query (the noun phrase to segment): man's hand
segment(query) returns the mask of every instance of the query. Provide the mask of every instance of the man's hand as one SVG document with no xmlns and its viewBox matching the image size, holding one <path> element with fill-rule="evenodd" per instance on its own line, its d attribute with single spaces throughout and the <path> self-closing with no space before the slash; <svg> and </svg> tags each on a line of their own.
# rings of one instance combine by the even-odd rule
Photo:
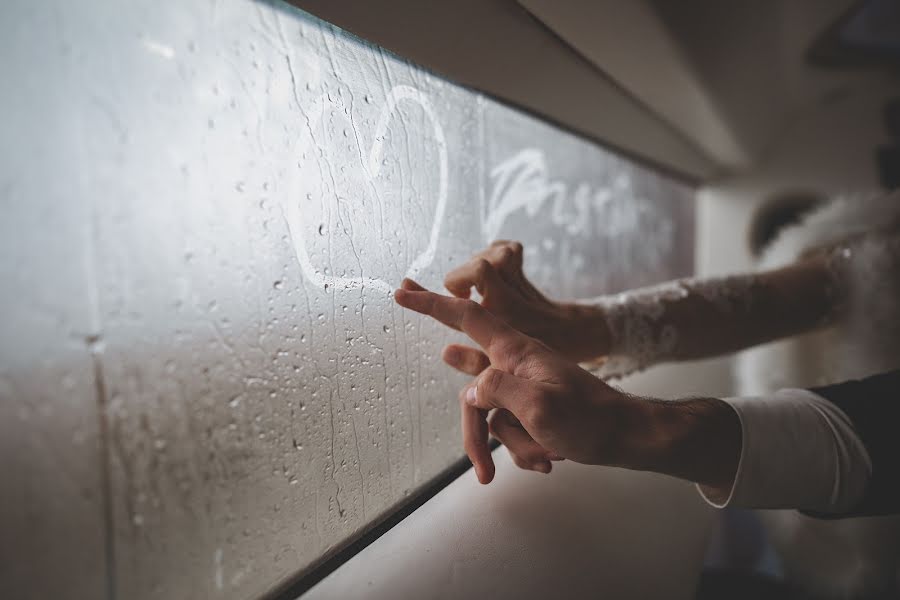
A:
<svg viewBox="0 0 900 600">
<path fill-rule="evenodd" d="M 605 321 L 598 308 L 553 302 L 540 293 L 525 276 L 523 270 L 523 246 L 517 242 L 501 240 L 493 243 L 464 264 L 451 271 L 445 278 L 444 285 L 455 297 L 468 299 L 474 286 L 482 297 L 482 306 L 494 315 L 518 330 L 537 339 L 572 361 L 595 359 L 607 353 L 609 344 Z M 458 362 L 450 362 L 451 366 L 470 373 L 465 367 L 485 361 L 482 354 L 474 349 L 456 345 L 445 357 Z"/>
<path fill-rule="evenodd" d="M 426 290 L 414 282 L 406 280 L 403 287 L 395 292 L 395 299 L 402 306 L 433 318 L 468 335 L 484 352 L 468 353 L 461 369 L 478 377 L 463 389 L 460 396 L 464 445 L 482 483 L 490 482 L 495 472 L 488 444 L 488 430 L 508 448 L 516 464 L 520 467 L 546 473 L 552 469 L 550 461 L 566 458 L 583 463 L 639 467 L 642 448 L 648 405 L 609 386 L 538 341 L 521 333 L 473 300 L 443 296 Z"/>
</svg>

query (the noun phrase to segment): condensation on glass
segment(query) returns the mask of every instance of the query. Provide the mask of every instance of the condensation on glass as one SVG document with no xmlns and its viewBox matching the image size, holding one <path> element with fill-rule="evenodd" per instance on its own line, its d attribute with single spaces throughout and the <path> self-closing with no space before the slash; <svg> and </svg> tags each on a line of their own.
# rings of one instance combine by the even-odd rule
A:
<svg viewBox="0 0 900 600">
<path fill-rule="evenodd" d="M 537 120 L 444 81 L 285 5 L 236 0 L 226 2 L 9 0 L 0 6 L 0 209 L 0 451 L 4 479 L 0 494 L 0 582 L 17 598 L 251 598 L 272 589 L 359 534 L 462 455 L 455 393 L 465 380 L 439 363 L 440 350 L 458 335 L 395 307 L 389 293 L 405 275 L 440 289 L 443 273 L 497 237 L 524 241 L 529 275 L 556 297 L 589 296 L 686 274 L 692 263 L 692 190 Z"/>
</svg>

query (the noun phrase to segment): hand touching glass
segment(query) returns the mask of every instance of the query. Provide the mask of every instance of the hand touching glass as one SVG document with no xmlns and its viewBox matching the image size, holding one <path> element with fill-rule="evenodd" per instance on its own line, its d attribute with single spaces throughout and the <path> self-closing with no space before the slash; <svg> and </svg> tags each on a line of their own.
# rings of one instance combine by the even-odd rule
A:
<svg viewBox="0 0 900 600">
<path fill-rule="evenodd" d="M 543 343 L 516 330 L 475 301 L 438 295 L 409 280 L 394 295 L 399 305 L 431 317 L 468 335 L 483 351 L 483 362 L 469 364 L 466 369 L 478 377 L 460 393 L 464 446 L 482 483 L 491 482 L 495 472 L 488 444 L 489 431 L 507 447 L 519 467 L 547 473 L 551 470 L 551 460 L 570 459 L 580 463 L 609 465 L 661 472 L 690 479 L 711 486 L 728 486 L 733 478 L 740 449 L 740 425 L 732 409 L 715 399 L 678 402 L 661 402 L 632 397 L 602 382 Z"/>
<path fill-rule="evenodd" d="M 445 278 L 444 285 L 455 297 L 468 299 L 473 286 L 482 297 L 481 306 L 516 329 L 542 342 L 573 361 L 594 359 L 606 353 L 608 344 L 606 324 L 601 313 L 592 307 L 552 301 L 547 298 L 528 280 L 523 271 L 523 246 L 518 242 L 499 240 L 474 256 L 467 262 L 451 271 Z M 457 367 L 483 360 L 470 348 L 454 347 L 446 357 L 460 362 L 450 364 Z"/>
</svg>

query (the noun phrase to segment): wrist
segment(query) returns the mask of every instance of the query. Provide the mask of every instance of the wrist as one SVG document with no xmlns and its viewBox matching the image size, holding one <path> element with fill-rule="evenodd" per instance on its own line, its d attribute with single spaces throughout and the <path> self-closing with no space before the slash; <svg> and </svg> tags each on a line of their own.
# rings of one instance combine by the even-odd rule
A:
<svg viewBox="0 0 900 600">
<path fill-rule="evenodd" d="M 625 401 L 621 426 L 622 435 L 620 439 L 620 466 L 631 469 L 646 471 L 659 471 L 673 447 L 673 424 L 666 416 L 660 401 L 622 393 Z"/>
<path fill-rule="evenodd" d="M 662 440 L 656 431 L 654 408 L 649 400 L 628 394 L 618 389 L 599 382 L 604 389 L 600 394 L 597 404 L 599 408 L 597 434 L 597 442 L 591 464 L 619 467 L 635 470 L 654 470 L 659 461 L 658 457 L 664 453 Z"/>
<path fill-rule="evenodd" d="M 716 398 L 667 401 L 651 399 L 636 399 L 640 413 L 645 425 L 634 437 L 630 451 L 631 468 L 656 472 L 689 480 L 714 489 L 730 489 L 735 476 L 741 453 L 742 436 L 740 420 L 734 410 L 724 402 Z"/>
<path fill-rule="evenodd" d="M 557 305 L 560 316 L 561 325 L 558 329 L 558 335 L 554 345 L 570 359 L 577 362 L 585 362 L 597 360 L 609 353 L 610 337 L 610 331 L 602 310 L 595 306 L 585 305 L 574 303 L 561 303 Z"/>
</svg>

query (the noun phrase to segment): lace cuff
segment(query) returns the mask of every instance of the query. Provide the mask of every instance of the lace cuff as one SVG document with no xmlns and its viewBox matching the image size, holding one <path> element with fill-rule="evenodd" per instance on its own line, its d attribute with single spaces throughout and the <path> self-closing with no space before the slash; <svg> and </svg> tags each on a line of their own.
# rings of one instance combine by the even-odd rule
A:
<svg viewBox="0 0 900 600">
<path fill-rule="evenodd" d="M 679 332 L 667 313 L 675 303 L 692 302 L 697 311 L 710 310 L 720 313 L 740 314 L 749 312 L 760 285 L 757 275 L 748 274 L 700 280 L 684 279 L 609 296 L 605 296 L 578 302 L 600 308 L 603 314 L 611 337 L 611 353 L 594 361 L 582 363 L 582 367 L 603 378 L 618 378 L 643 370 L 653 365 L 674 358 L 679 341 Z"/>
</svg>

